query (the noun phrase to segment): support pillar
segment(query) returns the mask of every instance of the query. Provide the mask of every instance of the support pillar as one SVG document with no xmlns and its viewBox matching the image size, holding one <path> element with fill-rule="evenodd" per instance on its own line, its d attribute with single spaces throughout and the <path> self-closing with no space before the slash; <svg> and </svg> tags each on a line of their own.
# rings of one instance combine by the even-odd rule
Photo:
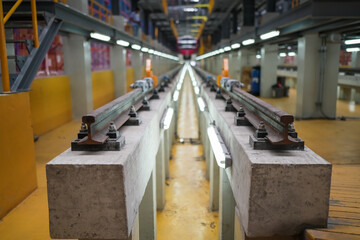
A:
<svg viewBox="0 0 360 240">
<path fill-rule="evenodd" d="M 352 67 L 355 68 L 360 68 L 360 52 L 352 52 Z"/>
<path fill-rule="evenodd" d="M 131 61 L 132 67 L 134 70 L 134 79 L 135 81 L 141 79 L 142 77 L 142 60 L 141 62 L 142 57 L 142 53 L 140 51 L 132 50 Z"/>
<path fill-rule="evenodd" d="M 111 68 L 112 69 L 114 76 L 114 88 L 115 98 L 117 98 L 121 96 L 126 93 L 127 84 L 126 81 L 126 51 L 124 48 L 117 45 L 111 46 L 110 53 L 111 60 L 110 58 Z"/>
<path fill-rule="evenodd" d="M 91 70 L 91 57 L 90 42 L 86 41 L 85 37 L 78 35 L 73 34 L 68 37 L 63 37 L 64 65 L 65 74 L 70 76 L 71 93 L 72 99 L 73 119 L 80 119 L 84 115 L 92 111 L 93 109 L 92 83 Z"/>
<path fill-rule="evenodd" d="M 261 52 L 262 57 L 261 60 L 261 69 L 260 90 L 260 96 L 266 98 L 270 98 L 272 95 L 272 85 L 276 83 L 277 76 L 277 72 L 278 50 L 278 46 L 276 45 L 271 45 L 267 44 L 262 47 Z"/>
<path fill-rule="evenodd" d="M 152 240 L 156 239 L 156 231 L 157 227 L 156 220 L 156 180 L 155 182 L 156 174 L 156 169 L 155 166 L 148 183 L 141 203 L 139 207 L 139 236 L 140 240 Z"/>
<path fill-rule="evenodd" d="M 218 166 L 213 152 L 211 150 L 210 157 L 210 203 L 210 210 L 215 211 L 217 211 L 219 208 L 219 168 Z"/>
<path fill-rule="evenodd" d="M 298 64 L 297 93 L 296 116 L 298 118 L 336 118 L 336 112 L 337 87 L 338 77 L 338 62 L 340 51 L 340 44 L 327 41 L 324 50 L 325 56 L 321 59 L 321 51 L 322 39 L 316 34 L 308 34 L 298 40 Z M 323 81 L 321 81 L 321 71 L 323 71 Z M 324 61 L 323 68 L 321 66 L 321 61 Z"/>
<path fill-rule="evenodd" d="M 231 169 L 226 169 L 220 168 L 220 193 L 219 216 L 219 240 L 234 239 L 234 227 L 235 207 L 235 201 L 228 176 L 226 171 L 231 171 Z"/>
</svg>

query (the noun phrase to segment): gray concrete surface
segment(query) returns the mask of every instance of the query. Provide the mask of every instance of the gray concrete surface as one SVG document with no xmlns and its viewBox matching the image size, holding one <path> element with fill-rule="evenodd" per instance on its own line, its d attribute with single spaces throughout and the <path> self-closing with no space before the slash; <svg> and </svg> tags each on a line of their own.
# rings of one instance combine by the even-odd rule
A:
<svg viewBox="0 0 360 240">
<path fill-rule="evenodd" d="M 235 113 L 225 111 L 225 101 L 215 99 L 215 93 L 206 88 L 203 92 L 204 99 L 208 106 L 211 115 L 214 119 L 219 130 L 232 156 L 233 162 L 231 169 L 231 186 L 237 206 L 239 209 L 240 221 L 247 237 L 267 237 L 275 235 L 293 235 L 298 234 L 306 227 L 317 227 L 326 226 L 328 214 L 331 174 L 331 164 L 306 147 L 304 151 L 285 151 L 253 150 L 249 143 L 249 137 L 254 131 L 252 127 L 240 126 L 235 126 L 233 120 Z"/>
<path fill-rule="evenodd" d="M 120 129 L 120 134 L 126 137 L 126 145 L 121 151 L 105 152 L 73 152 L 69 149 L 48 163 L 46 167 L 48 194 L 50 229 L 51 238 L 109 239 L 125 239 L 129 237 L 133 229 L 139 207 L 145 192 L 152 171 L 155 165 L 155 160 L 160 140 L 160 120 L 166 107 L 170 101 L 171 91 L 160 93 L 160 100 L 150 100 L 151 111 L 138 112 L 142 120 L 141 126 L 125 126 Z"/>
</svg>

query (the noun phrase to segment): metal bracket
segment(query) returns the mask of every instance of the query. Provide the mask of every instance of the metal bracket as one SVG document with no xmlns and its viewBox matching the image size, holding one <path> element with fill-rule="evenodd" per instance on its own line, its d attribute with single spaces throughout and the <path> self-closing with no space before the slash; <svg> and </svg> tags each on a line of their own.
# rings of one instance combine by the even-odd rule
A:
<svg viewBox="0 0 360 240">
<path fill-rule="evenodd" d="M 160 99 L 160 98 L 158 94 L 158 90 L 156 89 L 154 89 L 153 96 L 149 99 Z"/>
<path fill-rule="evenodd" d="M 251 126 L 251 124 L 245 117 L 246 114 L 242 106 L 241 108 L 240 106 L 239 110 L 234 118 L 234 124 L 237 126 Z"/>
<path fill-rule="evenodd" d="M 101 144 L 93 144 L 89 145 L 79 144 L 80 140 L 88 136 L 88 131 L 85 123 L 82 123 L 81 128 L 78 134 L 78 139 L 75 140 L 71 142 L 71 150 L 74 151 L 120 151 L 121 149 L 125 144 L 125 137 L 120 135 L 114 123 L 112 121 L 109 126 L 107 135 L 110 137 L 103 143 Z"/>
<path fill-rule="evenodd" d="M 150 111 L 150 104 L 148 98 L 145 96 L 142 102 L 143 106 L 142 105 L 141 110 L 148 111 Z"/>
<path fill-rule="evenodd" d="M 129 114 L 127 114 L 131 117 L 126 121 L 125 125 L 137 126 L 141 124 L 142 120 L 141 119 L 138 115 L 136 111 L 134 106 L 131 106 L 130 111 L 129 109 Z"/>
<path fill-rule="evenodd" d="M 226 100 L 226 104 L 225 111 L 228 112 L 236 112 L 236 110 L 234 106 L 233 107 L 231 98 L 229 98 Z"/>
</svg>

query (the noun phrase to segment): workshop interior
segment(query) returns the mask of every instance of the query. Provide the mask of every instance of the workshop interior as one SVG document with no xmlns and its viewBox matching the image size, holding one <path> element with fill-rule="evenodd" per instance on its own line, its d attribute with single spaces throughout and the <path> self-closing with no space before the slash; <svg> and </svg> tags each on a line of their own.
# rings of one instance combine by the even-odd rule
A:
<svg viewBox="0 0 360 240">
<path fill-rule="evenodd" d="M 0 240 L 48 240 L 52 239 L 111 240 L 360 240 L 360 1 L 356 0 L 0 0 Z"/>
</svg>

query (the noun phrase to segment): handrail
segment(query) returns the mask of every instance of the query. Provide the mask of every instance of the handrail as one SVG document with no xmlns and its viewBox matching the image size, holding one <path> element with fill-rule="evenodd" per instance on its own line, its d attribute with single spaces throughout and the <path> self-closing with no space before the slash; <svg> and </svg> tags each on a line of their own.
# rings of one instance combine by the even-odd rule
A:
<svg viewBox="0 0 360 240">
<path fill-rule="evenodd" d="M 113 24 L 113 19 L 112 12 L 101 4 L 94 0 L 90 0 L 90 15 L 94 17 L 94 4 L 100 8 L 99 10 L 98 19 L 101 20 L 101 13 L 100 9 L 105 11 L 105 21 L 108 23 Z M 110 16 L 110 22 L 108 18 L 108 17 Z"/>
<path fill-rule="evenodd" d="M 11 91 L 10 88 L 10 84 L 8 64 L 7 57 L 6 45 L 5 28 L 5 24 L 15 11 L 22 2 L 22 0 L 17 0 L 15 3 L 6 15 L 4 18 L 3 13 L 3 5 L 2 0 L 0 0 L 0 44 L 1 42 L 0 50 L 1 70 L 2 74 L 2 78 L 3 92 L 8 93 Z M 39 46 L 38 30 L 37 21 L 36 0 L 31 0 L 32 23 L 33 27 L 34 43 L 34 47 L 36 48 L 40 47 Z"/>
</svg>

